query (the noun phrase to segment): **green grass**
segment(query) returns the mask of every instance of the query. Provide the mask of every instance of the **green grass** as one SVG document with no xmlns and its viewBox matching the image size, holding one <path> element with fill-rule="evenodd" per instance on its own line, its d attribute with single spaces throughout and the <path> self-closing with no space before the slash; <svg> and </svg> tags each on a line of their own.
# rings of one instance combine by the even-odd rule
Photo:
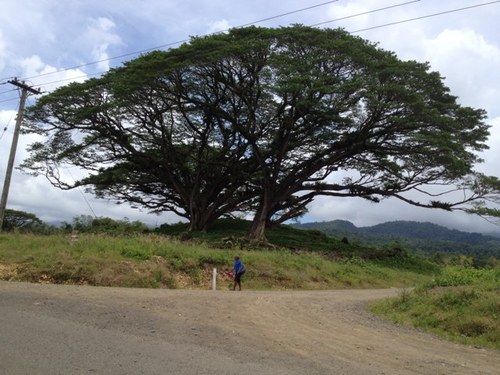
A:
<svg viewBox="0 0 500 375">
<path fill-rule="evenodd" d="M 245 287 L 252 289 L 310 289 L 404 287 L 428 281 L 439 267 L 420 258 L 412 258 L 405 254 L 384 257 L 385 249 L 362 248 L 347 244 L 314 231 L 305 231 L 282 226 L 268 232 L 269 243 L 264 245 L 251 244 L 243 239 L 248 223 L 244 221 L 222 220 L 208 233 L 185 233 L 185 224 L 162 227 L 162 234 L 121 235 L 115 236 L 107 234 L 81 234 L 77 241 L 72 241 L 70 235 L 0 234 L 0 262 L 9 266 L 10 271 L 4 271 L 2 277 L 6 279 L 63 283 L 84 283 L 94 285 L 181 288 L 209 288 L 212 268 L 222 270 L 232 267 L 233 255 L 240 254 L 248 270 L 244 280 Z M 221 275 L 221 287 L 229 285 L 230 279 Z"/>
<path fill-rule="evenodd" d="M 411 325 L 417 328 L 463 344 L 492 347 L 500 350 L 500 269 L 478 269 L 462 266 L 448 266 L 435 278 L 411 292 L 404 292 L 399 297 L 375 303 L 371 307 L 372 311 L 394 322 L 401 324 Z"/>
</svg>

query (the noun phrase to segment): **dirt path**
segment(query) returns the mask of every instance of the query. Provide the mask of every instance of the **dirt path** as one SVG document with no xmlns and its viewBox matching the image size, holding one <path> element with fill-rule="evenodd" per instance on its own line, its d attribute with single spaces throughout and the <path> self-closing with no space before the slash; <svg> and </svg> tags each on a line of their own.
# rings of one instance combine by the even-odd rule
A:
<svg viewBox="0 0 500 375">
<path fill-rule="evenodd" d="M 13 321 L 18 318 L 38 324 L 75 329 L 77 333 L 64 332 L 65 337 L 76 337 L 84 343 L 86 333 L 102 338 L 93 342 L 92 353 L 89 344 L 79 344 L 80 355 L 93 356 L 95 363 L 91 366 L 74 358 L 73 371 L 60 367 L 60 373 L 118 373 L 239 374 L 492 374 L 500 373 L 500 352 L 452 344 L 412 329 L 396 326 L 382 321 L 366 311 L 366 302 L 398 294 L 398 290 L 342 290 L 311 292 L 285 292 L 161 290 L 128 289 L 46 285 L 0 282 L 0 324 L 3 328 L 0 337 L 0 348 L 12 347 L 12 340 L 21 345 L 19 349 L 0 350 L 0 365 L 8 363 L 7 374 L 23 374 L 22 369 L 34 369 L 48 354 L 40 355 L 37 364 L 28 364 L 30 354 L 24 356 L 24 368 L 14 362 L 13 353 L 32 350 L 28 344 L 17 338 L 24 326 Z M 57 358 L 63 356 L 64 350 L 73 350 L 66 344 L 52 353 L 51 363 L 57 363 Z M 55 365 L 46 364 L 41 370 L 53 371 Z M 106 353 L 100 364 L 97 353 Z M 13 326 L 11 337 L 4 327 Z M 44 335 L 51 335 L 48 327 Z M 39 324 L 34 319 L 44 319 Z M 113 367 L 119 362 L 121 368 Z"/>
</svg>

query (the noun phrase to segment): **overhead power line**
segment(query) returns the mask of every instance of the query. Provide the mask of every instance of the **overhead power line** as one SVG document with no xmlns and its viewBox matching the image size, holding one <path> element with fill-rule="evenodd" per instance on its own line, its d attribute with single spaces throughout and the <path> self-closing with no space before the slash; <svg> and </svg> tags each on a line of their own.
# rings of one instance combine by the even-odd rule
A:
<svg viewBox="0 0 500 375">
<path fill-rule="evenodd" d="M 11 98 L 9 99 L 1 100 L 0 103 L 8 102 L 10 101 L 19 100 L 19 98 Z"/>
<path fill-rule="evenodd" d="M 95 218 L 97 219 L 98 218 L 92 206 L 82 190 L 80 186 L 77 186 L 77 189 L 80 193 L 87 205 L 89 209 L 92 213 L 94 217 Z M 74 181 L 76 182 L 76 180 L 71 173 L 70 169 L 68 168 L 64 168 L 68 173 L 73 180 Z"/>
<path fill-rule="evenodd" d="M 338 0 L 332 0 L 334 1 L 329 1 L 322 3 L 297 10 L 288 12 L 287 13 L 283 13 L 276 16 L 273 16 L 266 18 L 253 22 L 248 23 L 237 26 L 236 28 L 239 28 L 248 26 L 259 23 L 283 17 L 288 15 L 295 14 L 301 12 L 319 7 L 330 4 L 336 2 L 340 1 Z M 224 31 L 222 32 L 227 31 L 229 30 L 223 30 Z M 421 0 L 417 0 L 415 1 L 419 1 Z"/>
<path fill-rule="evenodd" d="M 5 126 L 1 135 L 0 136 L 0 140 L 2 139 L 5 134 L 11 121 L 13 117 L 12 115 L 8 122 L 6 126 Z"/>
<path fill-rule="evenodd" d="M 163 48 L 169 47 L 189 41 L 191 39 L 184 39 L 184 40 L 173 42 L 159 46 L 146 49 L 140 51 L 132 52 L 126 54 L 88 63 L 59 70 L 55 72 L 50 72 L 25 78 L 26 79 L 40 78 L 41 77 L 66 71 L 92 65 L 103 62 L 110 61 L 114 59 L 125 57 Z M 297 13 L 315 8 L 336 2 L 340 0 L 333 0 L 292 11 L 284 13 L 274 16 L 261 19 L 253 22 L 247 23 L 234 27 L 235 28 L 239 28 L 255 24 L 282 17 L 288 15 Z M 97 72 L 75 77 L 69 78 L 48 82 L 37 85 L 37 87 L 68 81 L 70 81 L 81 78 L 86 78 L 103 74 L 104 72 Z M 414 0 L 411 1 L 383 8 L 381 8 L 349 16 L 343 17 L 338 20 L 372 13 L 421 1 L 422 0 Z M 229 31 L 234 28 L 230 28 L 209 34 L 204 34 L 201 36 L 205 36 Z M 336 20 L 325 21 L 325 23 L 336 21 Z M 313 27 L 318 24 L 309 26 Z"/>
<path fill-rule="evenodd" d="M 388 27 L 394 25 L 413 21 L 447 14 L 471 9 L 491 5 L 496 3 L 500 3 L 500 0 L 497 0 L 465 7 L 458 8 L 408 19 L 388 23 L 348 32 L 353 33 L 357 33 L 373 29 Z M 51 74 L 62 72 L 111 60 L 172 46 L 189 41 L 189 38 L 181 41 L 173 42 L 159 46 L 118 56 L 103 60 L 88 63 L 40 75 L 29 77 L 27 79 L 37 78 Z M 415 0 L 406 2 L 351 15 L 330 20 L 310 25 L 310 27 L 316 27 L 321 25 L 359 16 L 377 12 L 421 1 L 419 0 Z M 235 28 L 247 26 L 267 20 L 277 18 L 286 15 L 321 6 L 338 1 L 339 0 L 335 0 L 319 4 L 298 10 L 281 14 L 276 16 L 266 18 L 250 23 L 244 24 Z M 84 75 L 40 84 L 35 87 L 40 87 L 46 85 L 70 81 L 80 78 L 87 78 L 92 76 L 96 76 L 106 73 L 104 72 L 98 72 Z M 0 103 L 16 100 L 15 98 L 0 101 Z M 219 33 L 224 32 L 231 29 L 226 29 L 216 32 Z M 202 36 L 213 35 L 211 34 L 206 34 Z"/>
<path fill-rule="evenodd" d="M 497 3 L 500 3 L 500 0 L 496 0 L 498 1 L 493 1 L 485 3 L 478 4 L 466 7 L 458 8 L 450 10 L 422 16 L 417 17 L 399 21 L 388 23 L 380 25 L 352 31 L 349 33 L 355 33 L 391 26 L 418 20 L 428 18 L 461 11 L 470 9 L 480 7 Z"/>
<path fill-rule="evenodd" d="M 2 94 L 13 92 L 17 90 L 15 89 L 11 89 L 6 91 L 0 92 L 0 96 Z"/>
<path fill-rule="evenodd" d="M 334 19 L 310 25 L 308 26 L 312 27 L 316 27 L 321 25 L 338 21 L 351 18 L 357 17 L 363 15 L 369 14 L 385 10 L 410 4 L 413 3 L 421 1 L 419 0 L 412 0 L 414 1 L 410 1 L 403 3 L 394 5 L 363 12 Z"/>
<path fill-rule="evenodd" d="M 101 63 L 106 62 L 113 60 L 156 50 L 162 49 L 190 41 L 190 39 L 183 39 L 183 40 L 172 42 L 165 44 L 153 47 L 116 56 L 109 58 L 91 62 L 86 63 L 59 70 L 55 72 L 49 72 L 25 78 L 23 80 L 27 80 L 57 73 L 80 68 Z M 308 10 L 324 6 L 333 3 L 340 1 L 338 0 L 331 0 L 326 2 L 287 12 L 283 13 L 273 16 L 261 19 L 234 27 L 235 28 L 239 28 L 256 24 L 294 14 Z M 231 30 L 229 29 L 224 29 L 217 32 L 216 33 L 220 33 L 225 32 Z M 206 34 L 201 35 L 203 36 L 207 36 L 215 33 L 213 33 Z"/>
</svg>

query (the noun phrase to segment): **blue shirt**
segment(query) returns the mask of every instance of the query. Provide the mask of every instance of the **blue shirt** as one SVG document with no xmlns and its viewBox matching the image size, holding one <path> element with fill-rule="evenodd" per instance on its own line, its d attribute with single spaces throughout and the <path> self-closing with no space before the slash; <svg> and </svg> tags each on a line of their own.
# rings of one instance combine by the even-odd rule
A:
<svg viewBox="0 0 500 375">
<path fill-rule="evenodd" d="M 244 273 L 246 271 L 244 266 L 241 260 L 239 259 L 234 262 L 234 272 L 237 273 Z"/>
</svg>

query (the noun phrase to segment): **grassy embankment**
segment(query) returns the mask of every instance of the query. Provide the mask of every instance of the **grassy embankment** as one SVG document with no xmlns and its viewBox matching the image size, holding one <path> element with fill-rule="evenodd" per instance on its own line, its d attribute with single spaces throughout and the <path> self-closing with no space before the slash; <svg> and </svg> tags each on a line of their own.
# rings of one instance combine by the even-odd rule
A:
<svg viewBox="0 0 500 375">
<path fill-rule="evenodd" d="M 267 236 L 271 244 L 260 246 L 251 245 L 242 240 L 247 222 L 220 221 L 209 233 L 184 234 L 182 225 L 169 226 L 161 228 L 162 234 L 147 234 L 123 236 L 96 234 L 80 234 L 77 241 L 72 241 L 70 234 L 45 236 L 25 234 L 0 234 L 0 263 L 3 269 L 0 273 L 0 278 L 35 282 L 78 283 L 103 286 L 186 288 L 210 289 L 212 268 L 219 269 L 219 288 L 226 289 L 231 281 L 222 271 L 232 266 L 232 257 L 239 253 L 248 268 L 243 287 L 251 289 L 290 289 L 365 288 L 404 287 L 418 284 L 431 279 L 439 270 L 438 266 L 421 258 L 411 257 L 396 249 L 388 248 L 371 249 L 348 244 L 315 231 L 304 231 L 282 226 L 270 231 Z"/>
<path fill-rule="evenodd" d="M 69 234 L 51 235 L 0 233 L 0 278 L 6 280 L 133 287 L 210 289 L 213 267 L 219 270 L 218 289 L 227 289 L 232 280 L 222 272 L 231 267 L 233 255 L 239 254 L 246 264 L 248 271 L 243 280 L 244 289 L 278 289 L 380 288 L 418 286 L 414 292 L 404 291 L 400 297 L 373 305 L 373 311 L 399 323 L 410 324 L 460 342 L 500 348 L 500 269 L 478 270 L 470 267 L 444 266 L 410 255 L 396 247 L 368 248 L 327 237 L 319 232 L 282 227 L 269 231 L 268 238 L 270 244 L 258 246 L 247 243 L 242 239 L 247 223 L 235 221 L 221 221 L 210 232 L 186 234 L 182 225 L 161 227 L 162 234 L 141 234 L 129 235 L 81 234 L 75 242 Z"/>
<path fill-rule="evenodd" d="M 399 324 L 410 325 L 422 330 L 433 333 L 453 341 L 463 344 L 485 346 L 500 349 L 500 268 L 488 269 L 477 269 L 460 266 L 447 266 L 432 280 L 423 284 L 411 292 L 404 292 L 398 297 L 378 302 L 371 305 L 371 311 Z"/>
</svg>

